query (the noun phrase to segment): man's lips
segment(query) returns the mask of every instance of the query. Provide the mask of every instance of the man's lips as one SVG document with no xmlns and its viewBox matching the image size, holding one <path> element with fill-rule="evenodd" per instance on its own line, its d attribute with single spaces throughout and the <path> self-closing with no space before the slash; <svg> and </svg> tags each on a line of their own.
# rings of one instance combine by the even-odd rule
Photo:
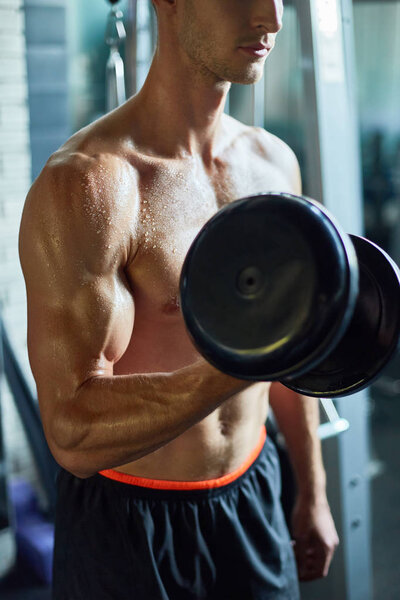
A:
<svg viewBox="0 0 400 600">
<path fill-rule="evenodd" d="M 242 46 L 239 48 L 258 50 L 271 50 L 272 46 L 273 45 L 268 44 L 256 43 L 257 44 L 253 44 Z"/>
<path fill-rule="evenodd" d="M 262 57 L 266 56 L 271 49 L 272 47 L 271 45 L 255 44 L 254 44 L 250 46 L 242 46 L 238 48 L 247 54 L 257 57 Z"/>
</svg>

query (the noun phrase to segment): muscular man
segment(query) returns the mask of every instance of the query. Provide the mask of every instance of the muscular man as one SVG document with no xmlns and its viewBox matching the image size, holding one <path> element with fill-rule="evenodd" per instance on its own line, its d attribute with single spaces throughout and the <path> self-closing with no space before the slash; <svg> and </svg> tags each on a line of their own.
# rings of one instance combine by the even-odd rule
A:
<svg viewBox="0 0 400 600">
<path fill-rule="evenodd" d="M 222 112 L 231 81 L 249 85 L 259 80 L 282 23 L 282 0 L 153 0 L 158 17 L 159 39 L 149 75 L 141 91 L 116 110 L 75 134 L 51 157 L 28 195 L 21 223 L 20 256 L 27 288 L 29 357 L 36 383 L 45 433 L 52 452 L 62 468 L 59 476 L 54 565 L 54 598 L 67 600 L 134 599 L 206 600 L 298 599 L 296 559 L 301 580 L 325 576 L 338 541 L 325 493 L 325 476 L 317 434 L 317 401 L 301 397 L 277 384 L 244 382 L 220 373 L 201 358 L 188 337 L 179 308 L 178 283 L 183 260 L 197 232 L 223 205 L 241 197 L 268 190 L 300 193 L 299 167 L 291 150 L 281 141 L 262 129 L 245 126 Z M 299 488 L 293 519 L 294 546 L 290 541 L 279 501 L 280 475 L 275 449 L 263 427 L 270 402 L 286 440 Z"/>
</svg>

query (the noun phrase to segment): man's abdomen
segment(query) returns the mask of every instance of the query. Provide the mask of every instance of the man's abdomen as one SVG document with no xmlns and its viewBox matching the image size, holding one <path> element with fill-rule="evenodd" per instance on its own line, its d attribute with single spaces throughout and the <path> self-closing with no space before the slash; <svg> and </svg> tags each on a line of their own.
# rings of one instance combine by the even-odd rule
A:
<svg viewBox="0 0 400 600">
<path fill-rule="evenodd" d="M 239 468 L 251 453 L 258 442 L 260 431 L 266 420 L 268 411 L 268 394 L 269 384 L 258 383 L 236 396 L 231 398 L 203 420 L 166 445 L 134 462 L 119 466 L 115 470 L 135 476 L 153 479 L 187 481 L 198 481 L 221 477 Z"/>
</svg>

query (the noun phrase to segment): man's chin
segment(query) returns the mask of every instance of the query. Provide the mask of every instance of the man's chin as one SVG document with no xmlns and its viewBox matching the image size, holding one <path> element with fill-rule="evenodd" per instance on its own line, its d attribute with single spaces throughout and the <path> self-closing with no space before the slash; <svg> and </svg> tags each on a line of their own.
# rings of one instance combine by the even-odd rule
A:
<svg viewBox="0 0 400 600">
<path fill-rule="evenodd" d="M 235 83 L 243 85 L 250 85 L 258 83 L 261 80 L 263 76 L 263 71 L 260 72 L 255 74 L 255 73 L 238 76 L 233 79 L 233 77 L 230 81 L 231 83 Z"/>
<path fill-rule="evenodd" d="M 245 80 L 238 82 L 244 85 L 250 85 L 258 83 L 262 79 L 263 75 L 263 73 L 262 73 L 256 77 L 248 78 Z"/>
<path fill-rule="evenodd" d="M 264 72 L 264 67 L 257 66 L 259 67 L 254 67 L 239 71 L 230 74 L 230 78 L 228 79 L 231 83 L 235 83 L 245 85 L 249 85 L 257 83 L 262 79 Z"/>
<path fill-rule="evenodd" d="M 220 82 L 226 82 L 244 85 L 249 85 L 254 84 L 260 81 L 264 74 L 264 65 L 259 65 L 241 69 L 234 69 L 226 67 L 223 69 L 214 69 L 212 70 Z"/>
</svg>

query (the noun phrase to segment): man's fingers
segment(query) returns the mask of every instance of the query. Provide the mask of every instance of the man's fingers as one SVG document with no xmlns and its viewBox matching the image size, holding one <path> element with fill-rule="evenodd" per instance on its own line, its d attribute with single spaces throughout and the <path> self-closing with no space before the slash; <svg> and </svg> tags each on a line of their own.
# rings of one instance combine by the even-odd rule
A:
<svg viewBox="0 0 400 600">
<path fill-rule="evenodd" d="M 319 559 L 314 560 L 310 560 L 298 565 L 299 579 L 303 581 L 316 579 L 327 576 L 329 569 L 329 562 Z"/>
<path fill-rule="evenodd" d="M 298 568 L 299 578 L 302 581 L 308 581 L 327 576 L 334 552 L 336 546 L 329 546 L 323 543 L 319 540 L 307 539 L 300 539 L 295 541 L 294 546 L 294 551 Z"/>
</svg>

